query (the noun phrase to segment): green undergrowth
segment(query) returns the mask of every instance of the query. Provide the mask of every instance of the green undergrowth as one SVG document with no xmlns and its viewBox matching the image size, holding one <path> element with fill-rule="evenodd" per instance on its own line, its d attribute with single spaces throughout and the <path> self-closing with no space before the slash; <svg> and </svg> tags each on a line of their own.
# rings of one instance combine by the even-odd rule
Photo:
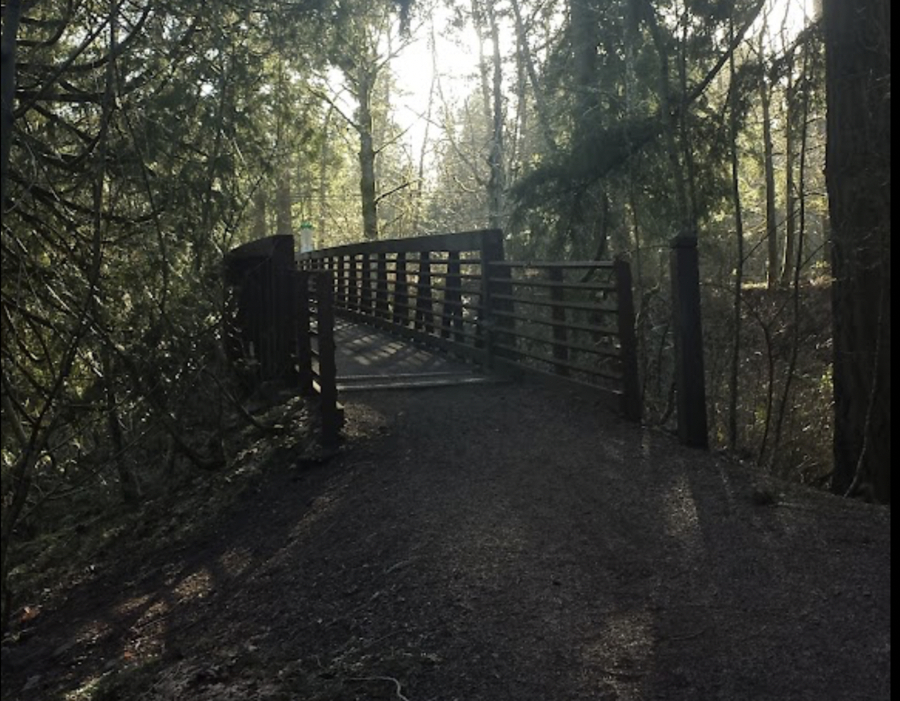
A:
<svg viewBox="0 0 900 701">
<path fill-rule="evenodd" d="M 15 604 L 5 642 L 14 640 L 39 608 L 49 603 L 64 591 L 127 558 L 139 559 L 164 548 L 174 548 L 210 527 L 221 515 L 239 506 L 242 498 L 258 489 L 268 470 L 289 468 L 321 460 L 322 453 L 309 418 L 309 409 L 299 398 L 261 411 L 255 417 L 268 431 L 243 422 L 225 441 L 228 459 L 224 468 L 208 472 L 184 465 L 168 484 L 144 484 L 144 496 L 139 504 L 123 504 L 117 489 L 84 489 L 70 493 L 63 508 L 56 504 L 43 519 L 36 534 L 16 542 L 10 582 Z"/>
</svg>

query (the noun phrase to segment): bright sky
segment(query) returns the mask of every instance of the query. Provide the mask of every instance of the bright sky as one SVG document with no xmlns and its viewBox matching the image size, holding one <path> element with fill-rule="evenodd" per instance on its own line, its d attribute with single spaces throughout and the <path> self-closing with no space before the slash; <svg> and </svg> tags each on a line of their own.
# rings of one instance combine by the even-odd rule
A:
<svg viewBox="0 0 900 701">
<path fill-rule="evenodd" d="M 416 37 L 391 64 L 403 93 L 395 95 L 395 119 L 402 129 L 407 129 L 404 139 L 410 147 L 413 157 L 417 159 L 425 134 L 425 114 L 427 109 L 433 62 L 429 39 L 430 25 L 426 22 L 412 28 Z M 439 3 L 432 15 L 437 46 L 438 69 L 445 98 L 450 105 L 458 101 L 477 87 L 478 53 L 477 35 L 469 23 L 463 30 L 450 29 L 450 13 Z M 777 37 L 784 25 L 788 43 L 807 24 L 813 13 L 814 0 L 769 0 L 768 25 L 773 37 Z M 514 39 L 509 22 L 501 26 L 501 55 L 511 56 L 514 50 Z M 436 97 L 432 118 L 439 122 L 440 102 Z M 433 124 L 428 136 L 430 140 L 437 136 L 438 131 Z M 781 40 L 773 38 L 774 46 L 780 49 Z M 485 51 L 490 52 L 492 47 L 486 42 Z M 750 31 L 759 32 L 759 24 Z"/>
<path fill-rule="evenodd" d="M 395 119 L 402 128 L 409 129 L 405 138 L 417 160 L 425 134 L 426 123 L 424 117 L 427 112 L 429 92 L 431 86 L 434 63 L 431 46 L 431 27 L 426 22 L 417 30 L 417 38 L 409 44 L 391 65 L 402 92 L 394 100 L 396 108 Z M 477 35 L 473 27 L 468 25 L 461 29 L 450 29 L 450 13 L 442 6 L 438 6 L 432 16 L 436 46 L 437 70 L 443 95 L 449 106 L 458 102 L 477 85 L 478 59 L 478 48 Z M 440 122 L 441 97 L 436 93 L 432 111 L 432 121 Z M 439 130 L 432 124 L 429 138 L 433 139 Z"/>
</svg>

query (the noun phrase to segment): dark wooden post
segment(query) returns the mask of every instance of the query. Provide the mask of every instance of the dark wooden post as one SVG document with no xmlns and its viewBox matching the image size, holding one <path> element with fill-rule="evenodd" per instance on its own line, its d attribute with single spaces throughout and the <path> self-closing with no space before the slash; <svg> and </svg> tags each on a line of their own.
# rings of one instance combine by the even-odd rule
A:
<svg viewBox="0 0 900 701">
<path fill-rule="evenodd" d="M 550 282 L 554 283 L 550 290 L 550 296 L 554 304 L 551 308 L 551 319 L 564 325 L 566 321 L 566 310 L 564 306 L 565 296 L 565 290 L 562 285 L 564 281 L 563 268 L 550 267 L 547 271 Z M 553 343 L 553 357 L 565 363 L 570 359 L 567 345 L 568 337 L 566 326 L 552 326 Z M 561 375 L 569 375 L 569 368 L 564 365 L 555 365 L 555 371 Z"/>
<path fill-rule="evenodd" d="M 315 282 L 317 303 L 319 370 L 320 398 L 323 445 L 332 446 L 338 443 L 341 417 L 337 402 L 335 347 L 334 334 L 334 297 L 331 274 L 326 272 L 317 272 Z"/>
<path fill-rule="evenodd" d="M 375 312 L 376 318 L 388 319 L 388 304 L 387 293 L 388 289 L 387 276 L 386 253 L 381 252 L 377 254 L 376 279 L 376 289 Z"/>
<path fill-rule="evenodd" d="M 512 296 L 512 285 L 503 279 L 511 279 L 510 269 L 503 266 L 492 266 L 492 262 L 502 262 L 504 258 L 503 236 L 500 230 L 495 229 L 482 232 L 481 251 L 482 289 L 481 310 L 479 317 L 479 326 L 483 331 L 486 367 L 492 367 L 493 344 L 498 341 L 503 342 L 496 336 L 498 328 L 513 327 L 513 319 L 494 318 L 493 311 L 510 311 L 511 303 L 505 300 L 494 300 L 492 296 L 496 294 Z"/>
<path fill-rule="evenodd" d="M 361 282 L 361 307 L 360 311 L 367 316 L 372 313 L 372 295 L 371 272 L 371 263 L 369 253 L 363 253 L 361 257 L 362 261 Z"/>
<path fill-rule="evenodd" d="M 708 441 L 700 300 L 698 255 L 696 236 L 679 236 L 671 242 L 670 267 L 675 338 L 675 373 L 679 439 L 682 444 L 700 448 L 708 448 Z"/>
<path fill-rule="evenodd" d="M 349 309 L 350 284 L 349 279 L 350 257 L 342 255 L 338 257 L 338 274 L 340 292 L 335 304 L 345 309 Z"/>
<path fill-rule="evenodd" d="M 310 275 L 309 270 L 298 270 L 293 273 L 294 283 L 293 297 L 296 307 L 296 340 L 297 383 L 300 394 L 304 396 L 309 396 L 314 392 L 313 385 L 312 355 L 310 326 L 309 283 Z"/>
<path fill-rule="evenodd" d="M 457 331 L 461 330 L 462 323 L 460 264 L 459 252 L 452 251 L 448 253 L 447 268 L 445 279 L 444 301 L 442 313 L 442 328 L 441 337 L 450 338 L 452 325 Z M 458 332 L 455 337 L 456 342 L 462 342 L 462 335 Z"/>
<path fill-rule="evenodd" d="M 395 265 L 395 282 L 393 294 L 393 323 L 406 327 L 409 319 L 409 311 L 408 306 L 409 302 L 407 274 L 406 269 L 406 254 L 400 251 L 397 255 Z"/>
<path fill-rule="evenodd" d="M 431 270 L 430 253 L 423 250 L 420 254 L 416 305 L 416 329 L 423 329 L 428 333 L 432 333 L 434 329 L 433 324 L 433 293 L 431 285 Z"/>
<path fill-rule="evenodd" d="M 617 258 L 614 264 L 614 269 L 617 299 L 617 313 L 623 380 L 622 410 L 626 418 L 633 421 L 641 421 L 642 412 L 637 357 L 637 342 L 635 332 L 635 319 L 630 266 L 627 261 Z"/>
<path fill-rule="evenodd" d="M 359 311 L 359 296 L 357 256 L 351 253 L 348 257 L 349 272 L 348 277 L 348 292 L 347 307 L 352 311 Z"/>
</svg>

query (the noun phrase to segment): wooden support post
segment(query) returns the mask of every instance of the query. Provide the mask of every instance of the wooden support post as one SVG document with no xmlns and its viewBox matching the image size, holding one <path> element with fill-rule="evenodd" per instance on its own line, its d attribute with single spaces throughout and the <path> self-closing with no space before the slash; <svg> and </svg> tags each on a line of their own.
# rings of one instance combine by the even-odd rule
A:
<svg viewBox="0 0 900 701">
<path fill-rule="evenodd" d="M 377 254 L 376 279 L 376 287 L 375 316 L 378 318 L 387 319 L 389 315 L 388 312 L 388 291 L 387 274 L 386 253 L 381 252 Z"/>
<path fill-rule="evenodd" d="M 557 284 L 550 288 L 550 296 L 552 301 L 556 303 L 551 308 L 551 317 L 553 321 L 565 324 L 566 320 L 566 310 L 563 305 L 565 301 L 565 290 L 562 286 L 564 279 L 563 268 L 548 268 L 547 272 L 550 281 Z M 569 357 L 569 350 L 567 346 L 568 335 L 566 326 L 552 326 L 553 341 L 553 357 L 563 363 L 568 363 Z M 554 365 L 556 373 L 565 376 L 569 375 L 569 366 L 562 364 Z"/>
<path fill-rule="evenodd" d="M 642 407 L 637 358 L 637 342 L 635 332 L 635 317 L 633 300 L 631 272 L 629 263 L 618 257 L 614 263 L 614 270 L 617 298 L 617 313 L 623 380 L 622 411 L 627 419 L 640 422 L 642 414 Z"/>
<path fill-rule="evenodd" d="M 675 371 L 678 430 L 680 443 L 704 449 L 708 447 L 708 436 L 705 389 L 697 242 L 695 236 L 679 236 L 671 242 L 670 267 L 675 338 Z"/>
<path fill-rule="evenodd" d="M 310 327 L 310 313 L 309 296 L 310 272 L 306 270 L 299 270 L 294 272 L 294 284 L 293 297 L 295 301 L 296 315 L 296 365 L 297 369 L 296 380 L 299 392 L 303 396 L 309 396 L 314 393 L 313 384 L 312 354 Z"/>
<path fill-rule="evenodd" d="M 441 336 L 448 339 L 451 335 L 451 326 L 458 330 L 454 340 L 462 343 L 463 337 L 459 332 L 462 327 L 461 289 L 460 266 L 459 252 L 452 251 L 448 253 L 447 270 L 445 281 L 444 302 L 442 312 L 442 327 Z"/>
<path fill-rule="evenodd" d="M 320 400 L 322 428 L 322 441 L 325 446 L 333 446 L 338 442 L 342 418 L 337 402 L 335 347 L 334 334 L 334 297 L 331 273 L 317 271 L 315 283 L 317 303 Z"/>
<path fill-rule="evenodd" d="M 371 261 L 368 253 L 363 253 L 361 257 L 362 261 L 361 280 L 361 311 L 363 314 L 372 315 L 372 291 L 371 268 Z"/>
<path fill-rule="evenodd" d="M 349 273 L 351 261 L 351 257 L 343 255 L 338 257 L 338 272 L 340 295 L 335 304 L 345 309 L 349 309 L 350 289 Z"/>
<path fill-rule="evenodd" d="M 406 252 L 397 253 L 395 268 L 395 283 L 393 293 L 393 323 L 406 327 L 408 323 L 409 316 L 408 303 L 409 305 L 408 284 L 406 266 Z"/>
<path fill-rule="evenodd" d="M 347 305 L 350 310 L 355 311 L 359 311 L 360 307 L 359 298 L 359 275 L 357 260 L 357 255 L 352 254 L 348 256 L 349 273 L 348 276 L 348 287 Z"/>
<path fill-rule="evenodd" d="M 492 266 L 490 263 L 504 261 L 504 250 L 502 232 L 496 229 L 481 232 L 482 308 L 479 317 L 479 327 L 483 331 L 485 354 L 485 365 L 490 368 L 495 351 L 494 343 L 514 342 L 497 334 L 499 329 L 514 327 L 514 320 L 506 318 L 496 319 L 493 315 L 494 311 L 512 311 L 512 302 L 493 299 L 494 295 L 512 295 L 512 285 L 502 280 L 511 278 L 510 269 L 502 266 Z M 492 282 L 489 278 L 502 279 L 498 282 Z"/>
<path fill-rule="evenodd" d="M 420 253 L 416 307 L 416 329 L 423 329 L 428 333 L 434 333 L 433 294 L 431 279 L 431 269 L 430 254 L 427 250 Z"/>
</svg>

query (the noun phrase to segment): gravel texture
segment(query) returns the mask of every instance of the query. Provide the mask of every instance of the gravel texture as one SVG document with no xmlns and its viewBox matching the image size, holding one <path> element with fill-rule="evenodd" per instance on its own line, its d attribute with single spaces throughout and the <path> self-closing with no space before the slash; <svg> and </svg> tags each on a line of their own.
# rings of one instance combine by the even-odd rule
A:
<svg viewBox="0 0 900 701">
<path fill-rule="evenodd" d="M 348 440 L 337 456 L 320 465 L 289 451 L 275 451 L 256 486 L 203 535 L 104 572 L 70 591 L 66 600 L 40 616 L 27 640 L 5 650 L 2 699 L 247 699 L 546 700 L 617 699 L 890 699 L 890 510 L 778 483 L 724 458 L 681 447 L 668 435 L 623 422 L 590 397 L 523 383 L 351 395 L 346 406 Z"/>
</svg>

